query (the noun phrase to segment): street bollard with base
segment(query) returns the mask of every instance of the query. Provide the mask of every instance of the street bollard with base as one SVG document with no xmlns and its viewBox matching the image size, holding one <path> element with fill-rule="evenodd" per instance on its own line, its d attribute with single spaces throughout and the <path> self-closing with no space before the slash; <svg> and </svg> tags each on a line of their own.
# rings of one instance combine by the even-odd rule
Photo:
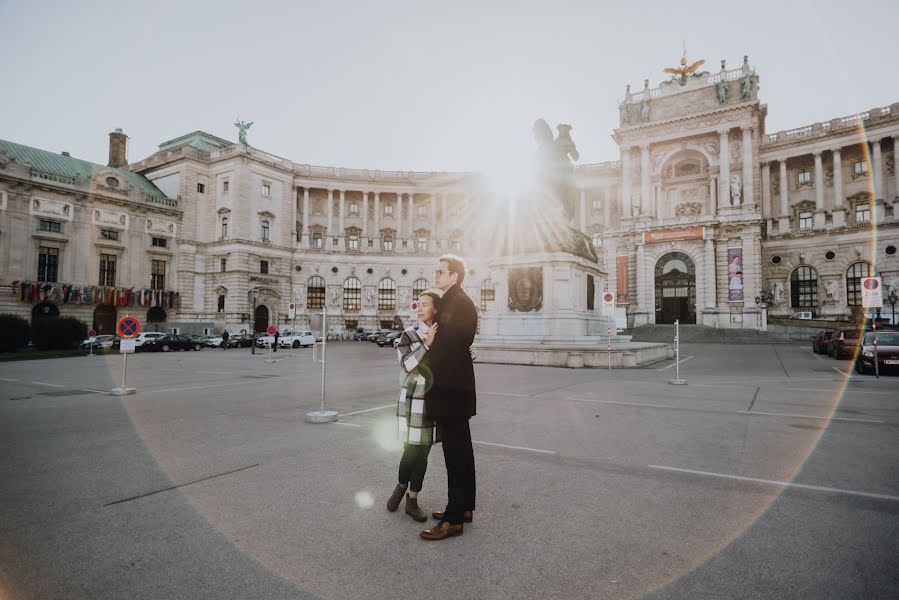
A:
<svg viewBox="0 0 899 600">
<path fill-rule="evenodd" d="M 676 378 L 668 381 L 669 384 L 676 385 L 686 385 L 687 383 L 686 379 L 681 379 L 679 371 L 679 320 L 675 320 L 675 325 L 676 329 L 675 336 L 675 356 Z"/>
<path fill-rule="evenodd" d="M 321 376 L 321 401 L 319 410 L 306 413 L 304 420 L 309 423 L 327 423 L 336 421 L 338 416 L 338 412 L 331 410 L 326 410 L 326 355 L 327 333 L 327 308 L 322 309 L 321 354 L 320 360 L 316 359 L 315 354 L 315 349 L 319 342 L 315 342 L 313 346 L 313 360 L 322 364 Z"/>
<path fill-rule="evenodd" d="M 110 390 L 110 395 L 117 396 L 131 395 L 136 393 L 136 389 L 127 387 L 126 383 L 127 365 L 127 355 L 135 352 L 136 344 L 135 339 L 122 339 L 120 343 L 120 352 L 123 357 L 122 382 L 120 387 L 114 388 Z"/>
</svg>

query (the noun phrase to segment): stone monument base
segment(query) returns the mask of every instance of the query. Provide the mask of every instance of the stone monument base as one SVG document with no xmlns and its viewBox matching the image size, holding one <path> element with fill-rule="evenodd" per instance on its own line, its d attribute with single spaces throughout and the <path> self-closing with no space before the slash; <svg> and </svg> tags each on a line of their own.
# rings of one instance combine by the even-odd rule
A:
<svg viewBox="0 0 899 600">
<path fill-rule="evenodd" d="M 630 342 L 613 341 L 612 350 L 608 352 L 608 338 L 598 337 L 584 338 L 577 341 L 555 342 L 536 339 L 477 339 L 475 343 L 478 358 L 476 362 L 503 364 L 579 368 L 608 368 L 611 360 L 611 368 L 633 368 L 673 357 L 673 351 L 670 345 L 662 343 Z"/>
</svg>

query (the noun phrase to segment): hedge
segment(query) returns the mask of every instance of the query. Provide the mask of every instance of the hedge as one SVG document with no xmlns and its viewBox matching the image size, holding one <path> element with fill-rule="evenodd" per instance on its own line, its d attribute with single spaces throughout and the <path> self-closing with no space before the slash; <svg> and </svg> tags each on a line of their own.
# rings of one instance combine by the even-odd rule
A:
<svg viewBox="0 0 899 600">
<path fill-rule="evenodd" d="M 33 320 L 31 328 L 32 341 L 35 346 L 42 349 L 64 349 L 76 347 L 87 337 L 87 325 L 82 321 L 74 317 L 46 317 Z"/>
<path fill-rule="evenodd" d="M 12 314 L 0 314 L 0 352 L 11 352 L 26 347 L 31 337 L 31 329 L 27 320 L 19 316 Z"/>
</svg>

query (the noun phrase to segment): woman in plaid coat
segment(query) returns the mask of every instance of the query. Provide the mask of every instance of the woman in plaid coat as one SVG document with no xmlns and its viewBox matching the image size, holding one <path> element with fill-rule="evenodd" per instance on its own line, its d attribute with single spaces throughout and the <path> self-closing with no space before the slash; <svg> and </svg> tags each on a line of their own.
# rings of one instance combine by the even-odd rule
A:
<svg viewBox="0 0 899 600">
<path fill-rule="evenodd" d="M 399 481 L 387 503 L 388 511 L 395 512 L 408 487 L 410 491 L 406 497 L 405 512 L 417 521 L 424 522 L 428 517 L 418 506 L 417 496 L 421 489 L 427 466 L 428 455 L 432 444 L 439 441 L 434 423 L 425 417 L 424 403 L 425 393 L 433 383 L 432 372 L 419 364 L 433 342 L 436 331 L 436 318 L 442 293 L 439 289 L 429 289 L 422 293 L 418 301 L 417 312 L 419 321 L 402 333 L 397 349 L 400 365 L 407 374 L 402 384 L 397 405 L 397 418 L 399 438 L 404 444 L 404 451 L 399 467 Z"/>
</svg>

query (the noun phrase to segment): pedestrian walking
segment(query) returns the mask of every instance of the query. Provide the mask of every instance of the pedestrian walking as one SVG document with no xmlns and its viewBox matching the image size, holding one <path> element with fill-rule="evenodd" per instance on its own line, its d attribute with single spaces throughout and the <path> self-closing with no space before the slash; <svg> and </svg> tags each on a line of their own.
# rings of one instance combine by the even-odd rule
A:
<svg viewBox="0 0 899 600">
<path fill-rule="evenodd" d="M 222 345 L 225 351 L 229 347 L 228 343 L 229 337 L 229 333 L 227 329 L 222 333 Z"/>
</svg>

